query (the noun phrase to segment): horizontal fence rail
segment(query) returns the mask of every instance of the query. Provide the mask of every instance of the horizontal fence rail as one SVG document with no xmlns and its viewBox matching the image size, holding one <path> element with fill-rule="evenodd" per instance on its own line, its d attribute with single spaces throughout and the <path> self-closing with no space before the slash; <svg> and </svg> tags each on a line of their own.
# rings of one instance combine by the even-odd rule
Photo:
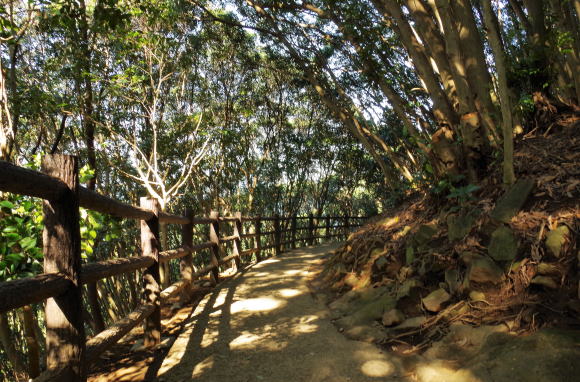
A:
<svg viewBox="0 0 580 382">
<path fill-rule="evenodd" d="M 87 366 L 139 324 L 144 323 L 144 346 L 149 347 L 158 346 L 161 338 L 161 320 L 160 309 L 162 302 L 185 291 L 190 292 L 194 281 L 208 275 L 212 286 L 220 282 L 220 266 L 228 264 L 236 270 L 241 267 L 242 259 L 254 255 L 257 262 L 270 255 L 279 255 L 283 250 L 305 245 L 314 245 L 320 240 L 347 236 L 351 229 L 361 226 L 366 217 L 340 216 L 243 216 L 239 212 L 231 216 L 220 216 L 217 211 L 212 211 L 209 217 L 195 217 L 189 209 L 182 216 L 162 212 L 154 199 L 142 198 L 139 207 L 124 203 L 87 189 L 78 184 L 78 164 L 75 157 L 63 155 L 50 155 L 43 158 L 42 172 L 26 169 L 0 160 L 0 191 L 44 199 L 44 274 L 0 283 L 0 313 L 45 301 L 47 370 L 34 381 L 86 381 Z M 125 219 L 140 220 L 142 253 L 138 256 L 111 259 L 82 264 L 80 251 L 79 207 Z M 142 302 L 131 313 L 89 339 L 85 337 L 82 313 L 84 286 L 106 278 L 136 272 L 142 271 Z M 160 249 L 159 223 L 182 225 L 182 247 L 169 250 Z M 160 264 L 179 259 L 181 279 L 161 291 Z M 193 229 L 194 225 L 207 225 L 209 232 L 203 243 L 193 245 Z M 207 249 L 210 253 L 210 263 L 198 269 L 193 268 L 193 255 Z M 220 233 L 223 224 L 229 225 L 232 233 L 225 236 Z M 244 233 L 244 223 L 253 226 L 253 232 Z"/>
</svg>

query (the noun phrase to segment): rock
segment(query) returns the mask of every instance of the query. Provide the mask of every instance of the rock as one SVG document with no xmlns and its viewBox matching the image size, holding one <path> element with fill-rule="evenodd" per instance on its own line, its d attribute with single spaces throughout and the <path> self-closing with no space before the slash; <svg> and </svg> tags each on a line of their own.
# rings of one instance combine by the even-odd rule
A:
<svg viewBox="0 0 580 382">
<path fill-rule="evenodd" d="M 410 265 L 415 259 L 413 246 L 407 246 L 405 254 L 405 261 L 406 265 Z"/>
<path fill-rule="evenodd" d="M 447 217 L 448 239 L 451 241 L 459 240 L 464 238 L 470 232 L 475 221 L 475 217 L 471 214 L 464 214 L 462 215 L 450 215 Z"/>
<path fill-rule="evenodd" d="M 428 242 L 431 238 L 437 234 L 438 230 L 437 225 L 433 224 L 427 225 L 421 225 L 416 233 L 414 234 L 413 239 L 416 244 L 420 246 Z"/>
<path fill-rule="evenodd" d="M 512 230 L 506 226 L 501 226 L 492 233 L 492 235 L 488 250 L 489 255 L 494 259 L 498 261 L 510 261 L 514 260 L 517 254 L 517 242 Z"/>
<path fill-rule="evenodd" d="M 555 265 L 554 264 L 546 263 L 539 263 L 537 269 L 537 273 L 541 275 L 560 275 L 561 273 L 560 269 Z"/>
<path fill-rule="evenodd" d="M 479 256 L 479 258 L 473 260 L 469 266 L 467 276 L 467 280 L 480 283 L 492 283 L 496 284 L 502 281 L 504 276 L 503 272 L 492 260 L 487 257 L 483 256 Z"/>
<path fill-rule="evenodd" d="M 440 288 L 430 293 L 429 295 L 422 299 L 422 303 L 426 309 L 432 312 L 438 312 L 442 309 L 444 304 L 449 301 L 451 297 L 444 289 Z"/>
<path fill-rule="evenodd" d="M 404 330 L 418 328 L 426 321 L 426 317 L 424 316 L 419 316 L 417 317 L 409 318 L 404 321 L 401 324 L 391 329 L 399 331 L 400 330 Z"/>
<path fill-rule="evenodd" d="M 548 288 L 552 289 L 556 289 L 558 288 L 558 284 L 550 277 L 544 276 L 537 276 L 532 279 L 530 283 L 532 284 L 541 285 Z"/>
<path fill-rule="evenodd" d="M 500 198 L 491 214 L 491 217 L 496 220 L 501 222 L 508 223 L 519 211 L 523 206 L 528 198 L 534 186 L 534 180 L 530 179 L 520 179 Z"/>
<path fill-rule="evenodd" d="M 447 285 L 451 294 L 453 294 L 457 292 L 461 287 L 461 285 L 459 281 L 459 274 L 457 270 L 453 269 L 449 269 L 445 271 L 445 282 Z"/>
<path fill-rule="evenodd" d="M 566 240 L 569 234 L 569 230 L 567 226 L 563 225 L 552 230 L 548 233 L 545 242 L 546 246 L 550 253 L 556 257 L 560 257 L 562 247 Z"/>
<path fill-rule="evenodd" d="M 356 275 L 358 274 L 350 272 L 346 277 L 345 276 L 344 282 L 352 288 L 355 289 L 362 289 L 368 287 L 371 283 L 370 274 L 371 273 L 367 272 L 361 275 Z"/>
<path fill-rule="evenodd" d="M 473 301 L 478 302 L 482 301 L 484 302 L 486 301 L 486 297 L 484 293 L 479 291 L 471 291 L 469 294 L 469 298 Z"/>
<path fill-rule="evenodd" d="M 480 254 L 473 252 L 469 251 L 465 251 L 461 253 L 460 258 L 463 263 L 467 265 L 471 264 L 474 261 L 481 258 L 482 257 Z"/>
<path fill-rule="evenodd" d="M 383 325 L 388 327 L 391 326 L 397 325 L 401 323 L 405 320 L 405 316 L 402 312 L 397 309 L 391 309 L 383 314 L 382 321 Z"/>
<path fill-rule="evenodd" d="M 414 279 L 406 279 L 400 286 L 397 291 L 396 295 L 396 299 L 398 300 L 404 297 L 406 297 L 410 295 L 413 289 L 417 289 L 422 287 L 423 285 L 420 280 Z"/>
<path fill-rule="evenodd" d="M 343 327 L 347 330 L 355 326 L 364 325 L 368 325 L 377 320 L 381 319 L 384 312 L 395 308 L 396 300 L 388 294 L 384 294 L 373 300 L 357 307 L 359 308 L 352 311 L 346 316 L 337 321 L 338 326 Z"/>
<path fill-rule="evenodd" d="M 382 287 L 378 288 L 368 288 L 356 290 L 351 290 L 333 302 L 328 305 L 330 309 L 337 313 L 337 316 L 349 314 L 355 311 L 366 304 L 380 297 L 380 296 L 388 291 L 388 287 Z"/>
</svg>

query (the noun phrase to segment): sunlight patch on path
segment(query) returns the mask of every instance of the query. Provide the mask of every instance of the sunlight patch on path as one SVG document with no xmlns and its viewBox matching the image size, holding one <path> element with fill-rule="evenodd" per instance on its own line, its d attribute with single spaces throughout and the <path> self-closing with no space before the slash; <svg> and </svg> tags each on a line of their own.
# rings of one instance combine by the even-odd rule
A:
<svg viewBox="0 0 580 382">
<path fill-rule="evenodd" d="M 200 304 L 183 332 L 178 336 L 158 373 L 159 380 L 185 382 L 193 379 L 202 382 L 362 382 L 405 381 L 399 377 L 400 365 L 371 344 L 351 341 L 340 334 L 328 319 L 326 307 L 313 299 L 306 283 L 309 270 L 331 246 L 322 246 L 290 252 L 278 258 L 264 261 L 221 285 Z"/>
</svg>

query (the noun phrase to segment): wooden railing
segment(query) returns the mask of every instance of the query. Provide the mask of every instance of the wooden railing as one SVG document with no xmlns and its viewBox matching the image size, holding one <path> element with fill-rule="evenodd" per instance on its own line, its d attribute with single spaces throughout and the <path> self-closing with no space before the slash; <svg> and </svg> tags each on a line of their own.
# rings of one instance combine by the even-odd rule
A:
<svg viewBox="0 0 580 382">
<path fill-rule="evenodd" d="M 44 217 L 43 245 L 44 259 L 44 273 L 36 276 L 0 283 L 0 313 L 46 300 L 45 314 L 46 326 L 46 371 L 34 381 L 85 381 L 87 365 L 98 359 L 99 355 L 118 341 L 138 324 L 144 321 L 144 346 L 151 347 L 161 343 L 161 302 L 191 287 L 193 281 L 209 273 L 212 284 L 219 283 L 219 266 L 230 262 L 239 269 L 243 257 L 255 254 L 257 262 L 269 254 L 279 255 L 285 248 L 295 248 L 301 245 L 314 245 L 318 240 L 346 236 L 351 228 L 361 225 L 363 217 L 329 216 L 316 218 L 312 216 L 270 217 L 247 217 L 238 212 L 231 216 L 221 216 L 215 211 L 208 217 L 194 217 L 190 209 L 182 216 L 160 212 L 158 203 L 154 199 L 141 198 L 139 207 L 123 203 L 86 189 L 78 184 L 78 164 L 75 157 L 63 155 L 50 155 L 43 158 L 42 173 L 0 161 L 0 191 L 42 198 Z M 87 340 L 84 329 L 82 302 L 83 285 L 113 276 L 132 272 L 142 270 L 142 304 L 124 318 Z M 142 252 L 140 256 L 113 259 L 85 264 L 81 263 L 81 246 L 79 206 L 95 211 L 123 218 L 140 220 Z M 178 249 L 161 251 L 159 239 L 159 223 L 180 224 L 182 244 Z M 160 264 L 179 258 L 181 279 L 164 290 L 160 288 Z M 193 245 L 193 225 L 209 225 L 208 241 Z M 196 271 L 193 265 L 193 254 L 210 249 L 210 263 Z M 233 235 L 220 237 L 221 224 L 231 224 Z M 244 222 L 254 225 L 254 233 L 243 233 Z M 242 248 L 242 241 L 253 244 L 247 249 Z M 225 243 L 233 242 L 229 256 Z M 263 231 L 265 225 L 269 231 Z"/>
</svg>

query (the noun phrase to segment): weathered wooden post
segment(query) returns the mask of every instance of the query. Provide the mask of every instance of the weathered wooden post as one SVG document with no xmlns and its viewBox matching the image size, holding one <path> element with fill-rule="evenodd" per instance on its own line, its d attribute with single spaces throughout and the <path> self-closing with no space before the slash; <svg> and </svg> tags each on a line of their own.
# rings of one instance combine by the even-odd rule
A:
<svg viewBox="0 0 580 382">
<path fill-rule="evenodd" d="M 210 225 L 209 236 L 209 240 L 214 244 L 211 250 L 211 263 L 216 267 L 212 270 L 211 277 L 212 282 L 215 286 L 219 281 L 219 270 L 220 248 L 220 242 L 219 235 L 220 231 L 219 222 L 219 211 L 210 211 L 210 217 L 213 221 Z"/>
<path fill-rule="evenodd" d="M 143 296 L 145 304 L 154 304 L 155 308 L 153 312 L 144 322 L 144 346 L 148 348 L 158 345 L 160 343 L 161 333 L 160 291 L 160 282 L 159 259 L 160 246 L 159 235 L 159 214 L 160 210 L 158 202 L 154 199 L 150 199 L 144 196 L 140 200 L 140 207 L 153 211 L 154 216 L 146 221 L 142 220 L 140 224 L 141 230 L 141 243 L 142 255 L 152 257 L 155 262 L 143 272 Z"/>
<path fill-rule="evenodd" d="M 278 214 L 275 214 L 274 219 L 274 239 L 275 255 L 278 256 L 281 254 L 281 233 L 280 222 L 280 218 Z"/>
<path fill-rule="evenodd" d="M 47 200 L 43 201 L 44 224 L 43 237 L 44 273 L 62 273 L 72 282 L 70 288 L 63 294 L 57 297 L 47 299 L 45 308 L 46 326 L 46 355 L 48 372 L 56 372 L 66 368 L 66 373 L 61 375 L 59 381 L 69 382 L 86 381 L 85 346 L 85 334 L 82 313 L 82 288 L 79 281 L 79 275 L 81 268 L 81 247 L 79 201 L 78 164 L 77 158 L 65 155 L 48 155 L 43 158 L 42 171 L 48 175 L 62 180 L 68 188 L 65 194 L 54 200 Z"/>
<path fill-rule="evenodd" d="M 191 251 L 188 254 L 180 259 L 180 272 L 182 280 L 186 281 L 187 285 L 183 294 L 183 298 L 189 300 L 191 293 L 191 288 L 193 281 L 193 275 L 194 271 L 193 262 L 193 257 Z M 193 211 L 190 209 L 186 209 L 184 215 L 189 221 L 189 223 L 182 225 L 182 247 L 191 249 L 193 246 Z"/>
<path fill-rule="evenodd" d="M 292 249 L 296 249 L 296 243 L 297 223 L 297 217 L 295 213 L 292 217 L 291 224 L 291 243 Z"/>
<path fill-rule="evenodd" d="M 308 216 L 308 233 L 309 235 L 307 241 L 308 245 L 312 246 L 314 243 L 314 228 L 315 230 L 314 223 L 314 218 L 312 213 L 311 212 Z"/>
<path fill-rule="evenodd" d="M 345 229 L 344 227 L 345 235 L 345 240 L 348 239 L 350 232 L 350 228 L 349 215 L 345 215 L 344 218 L 344 223 Z"/>
<path fill-rule="evenodd" d="M 233 248 L 233 253 L 236 257 L 234 258 L 237 270 L 241 269 L 241 255 L 242 251 L 241 236 L 243 232 L 242 219 L 242 212 L 237 212 L 233 215 L 236 219 L 234 223 L 233 235 L 237 237 L 234 239 Z"/>
<path fill-rule="evenodd" d="M 331 221 L 330 216 L 328 216 L 324 219 L 326 219 L 325 236 L 325 239 L 329 240 L 331 236 L 331 227 L 330 229 L 331 223 L 330 225 Z"/>
<path fill-rule="evenodd" d="M 256 258 L 257 262 L 261 262 L 261 250 L 262 246 L 261 241 L 261 218 L 262 217 L 258 216 L 255 222 L 255 232 Z"/>
</svg>

